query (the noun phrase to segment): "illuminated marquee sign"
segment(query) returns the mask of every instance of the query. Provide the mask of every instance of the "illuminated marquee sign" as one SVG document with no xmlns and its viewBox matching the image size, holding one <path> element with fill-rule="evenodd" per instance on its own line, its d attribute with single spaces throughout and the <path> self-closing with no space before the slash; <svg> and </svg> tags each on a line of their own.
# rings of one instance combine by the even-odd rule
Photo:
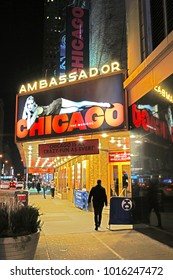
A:
<svg viewBox="0 0 173 280">
<path fill-rule="evenodd" d="M 172 126 L 169 127 L 167 121 L 166 123 L 166 119 L 164 120 L 162 120 L 152 114 L 147 108 L 148 105 L 142 105 L 133 104 L 132 107 L 132 121 L 133 125 L 137 128 L 141 128 L 148 133 L 154 134 L 166 140 L 171 140 L 173 143 L 173 130 Z M 141 105 L 144 108 L 140 109 L 139 109 Z"/>
<path fill-rule="evenodd" d="M 172 103 L 173 103 L 173 95 L 170 94 L 166 89 L 159 85 L 160 86 L 155 86 L 154 89 L 154 91 L 161 95 L 164 99 L 165 97 L 165 100 L 167 100 Z"/>
<path fill-rule="evenodd" d="M 84 70 L 82 70 L 79 74 L 75 71 L 76 72 L 70 72 L 67 76 L 66 74 L 62 75 L 57 78 L 53 77 L 49 80 L 45 79 L 37 81 L 35 81 L 32 83 L 28 83 L 25 85 L 21 85 L 19 92 L 20 94 L 25 93 L 34 92 L 40 90 L 45 90 L 56 87 L 60 85 L 62 85 L 85 79 L 96 77 L 100 75 L 104 75 L 106 74 L 120 71 L 120 67 L 118 62 L 112 62 L 111 65 L 107 64 L 102 66 L 100 70 L 96 67 L 90 68 L 88 72 Z"/>
<path fill-rule="evenodd" d="M 29 167 L 31 168 L 28 168 L 28 173 L 37 174 L 53 174 L 54 172 L 54 168 L 41 168 L 37 167 L 33 168 Z"/>
<path fill-rule="evenodd" d="M 99 153 L 99 147 L 98 149 L 99 144 L 98 139 L 95 139 L 91 140 L 86 140 L 82 142 L 76 141 L 65 142 L 61 143 L 41 144 L 39 146 L 39 156 L 42 157 L 50 157 L 63 156 L 67 156 L 72 155 L 70 156 L 78 155 L 97 154 Z"/>
<path fill-rule="evenodd" d="M 79 134 L 92 133 L 107 130 L 117 130 L 124 128 L 124 93 L 123 89 L 124 73 L 116 73 L 113 75 L 104 75 L 100 78 L 90 79 L 83 82 L 71 84 L 63 87 L 52 88 L 48 90 L 27 94 L 18 94 L 16 102 L 17 106 L 16 111 L 16 141 L 20 142 L 37 139 L 53 138 L 58 137 L 69 136 Z"/>
<path fill-rule="evenodd" d="M 109 155 L 109 162 L 129 162 L 130 160 L 130 152 L 110 152 Z"/>
</svg>

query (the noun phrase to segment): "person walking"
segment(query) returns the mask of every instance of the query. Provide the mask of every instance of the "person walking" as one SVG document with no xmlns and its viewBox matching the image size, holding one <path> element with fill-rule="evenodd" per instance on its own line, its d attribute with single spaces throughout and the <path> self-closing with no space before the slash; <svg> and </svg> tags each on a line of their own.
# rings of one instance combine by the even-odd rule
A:
<svg viewBox="0 0 173 280">
<path fill-rule="evenodd" d="M 41 190 L 41 185 L 39 179 L 36 185 L 36 188 L 38 193 L 38 195 Z"/>
<path fill-rule="evenodd" d="M 88 204 L 90 204 L 92 199 L 94 211 L 95 230 L 98 230 L 99 226 L 100 227 L 102 219 L 102 212 L 104 205 L 107 206 L 107 197 L 105 189 L 101 184 L 101 180 L 97 180 L 97 185 L 93 187 L 92 188 L 89 194 L 88 200 Z"/>
<path fill-rule="evenodd" d="M 46 198 L 47 184 L 46 182 L 47 181 L 43 181 L 42 184 L 43 194 L 45 200 Z"/>
<path fill-rule="evenodd" d="M 128 180 L 128 175 L 125 170 L 124 172 L 123 170 L 122 182 L 123 186 L 124 196 L 127 196 Z"/>
<path fill-rule="evenodd" d="M 53 179 L 50 184 L 51 198 L 54 198 L 55 190 L 55 183 Z"/>
</svg>

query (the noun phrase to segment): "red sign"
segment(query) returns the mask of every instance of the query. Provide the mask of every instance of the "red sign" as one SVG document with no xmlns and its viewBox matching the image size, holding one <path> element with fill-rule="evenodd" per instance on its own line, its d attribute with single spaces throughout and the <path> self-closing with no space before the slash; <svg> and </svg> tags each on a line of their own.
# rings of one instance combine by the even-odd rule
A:
<svg viewBox="0 0 173 280">
<path fill-rule="evenodd" d="M 132 121 L 135 127 L 137 128 L 141 128 L 145 131 L 151 133 L 152 133 L 164 139 L 168 140 L 170 139 L 173 143 L 173 137 L 172 133 L 170 136 L 170 132 L 167 124 L 165 120 L 162 120 L 155 116 L 151 114 L 151 112 L 145 108 L 145 105 L 141 105 L 144 106 L 144 109 L 138 109 L 138 105 L 137 104 L 133 104 L 132 107 Z"/>
<path fill-rule="evenodd" d="M 98 139 L 94 139 L 92 140 L 86 140 L 82 142 L 76 141 L 66 142 L 58 143 L 44 144 L 40 144 L 39 147 L 39 156 L 42 157 L 47 157 L 66 156 L 83 155 L 94 154 L 98 154 L 99 152 L 98 144 L 99 145 Z"/>
<path fill-rule="evenodd" d="M 78 72 L 79 74 L 82 69 L 88 69 L 89 65 L 89 12 L 87 9 L 83 9 L 80 7 L 67 7 L 66 14 L 66 27 L 67 25 L 66 34 L 66 61 L 67 73 L 74 71 Z"/>
<path fill-rule="evenodd" d="M 130 152 L 113 152 L 109 153 L 109 162 L 125 162 L 130 161 Z"/>
<path fill-rule="evenodd" d="M 53 174 L 54 172 L 54 168 L 28 168 L 28 173 L 32 173 L 33 175 L 33 173 L 42 174 Z"/>
<path fill-rule="evenodd" d="M 92 134 L 99 131 L 118 130 L 123 129 L 125 124 L 124 119 L 124 98 L 123 89 L 124 73 L 119 73 L 121 74 L 112 75 L 100 78 L 96 78 L 72 84 L 69 86 L 64 86 L 47 90 L 43 94 L 43 91 L 37 92 L 30 94 L 17 95 L 16 106 L 17 104 L 16 117 L 16 142 L 30 141 L 38 139 L 43 139 L 58 138 L 80 134 Z"/>
</svg>

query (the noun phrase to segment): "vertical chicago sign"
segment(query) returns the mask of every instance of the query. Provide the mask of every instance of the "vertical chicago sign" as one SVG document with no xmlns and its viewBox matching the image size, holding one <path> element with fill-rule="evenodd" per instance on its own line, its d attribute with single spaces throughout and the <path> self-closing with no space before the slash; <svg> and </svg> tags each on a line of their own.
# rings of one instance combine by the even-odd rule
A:
<svg viewBox="0 0 173 280">
<path fill-rule="evenodd" d="M 67 73 L 70 72 L 75 71 L 79 73 L 83 69 L 88 69 L 89 67 L 89 12 L 87 9 L 83 9 L 79 7 L 67 7 L 66 14 L 66 65 Z"/>
</svg>

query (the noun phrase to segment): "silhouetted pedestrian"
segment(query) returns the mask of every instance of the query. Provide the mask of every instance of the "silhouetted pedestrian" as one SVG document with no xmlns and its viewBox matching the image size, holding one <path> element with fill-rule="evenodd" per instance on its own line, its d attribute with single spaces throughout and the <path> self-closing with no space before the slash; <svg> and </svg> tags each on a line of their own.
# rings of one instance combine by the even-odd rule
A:
<svg viewBox="0 0 173 280">
<path fill-rule="evenodd" d="M 157 217 L 158 223 L 157 227 L 162 227 L 161 220 L 160 210 L 159 203 L 159 197 L 158 199 L 159 192 L 158 187 L 159 181 L 157 179 L 153 178 L 154 179 L 149 180 L 148 185 L 148 200 L 149 222 L 150 220 L 150 216 L 152 209 L 154 210 Z"/>
<path fill-rule="evenodd" d="M 124 195 L 127 196 L 128 181 L 128 174 L 124 171 L 123 170 L 122 182 L 124 191 Z"/>
<path fill-rule="evenodd" d="M 105 204 L 107 207 L 107 197 L 106 193 L 105 188 L 101 186 L 101 180 L 97 180 L 97 185 L 93 187 L 92 188 L 89 194 L 88 201 L 88 203 L 91 203 L 91 199 L 92 199 L 94 211 L 95 231 L 96 229 L 97 231 L 99 226 L 100 227 L 102 219 L 102 211 Z"/>
<path fill-rule="evenodd" d="M 47 184 L 45 181 L 44 181 L 42 183 L 43 195 L 46 200 L 46 198 Z"/>
<path fill-rule="evenodd" d="M 51 198 L 54 198 L 55 190 L 55 183 L 53 179 L 50 184 Z"/>
<path fill-rule="evenodd" d="M 38 193 L 38 195 L 41 190 L 41 186 L 40 181 L 38 181 L 36 187 Z"/>
</svg>

